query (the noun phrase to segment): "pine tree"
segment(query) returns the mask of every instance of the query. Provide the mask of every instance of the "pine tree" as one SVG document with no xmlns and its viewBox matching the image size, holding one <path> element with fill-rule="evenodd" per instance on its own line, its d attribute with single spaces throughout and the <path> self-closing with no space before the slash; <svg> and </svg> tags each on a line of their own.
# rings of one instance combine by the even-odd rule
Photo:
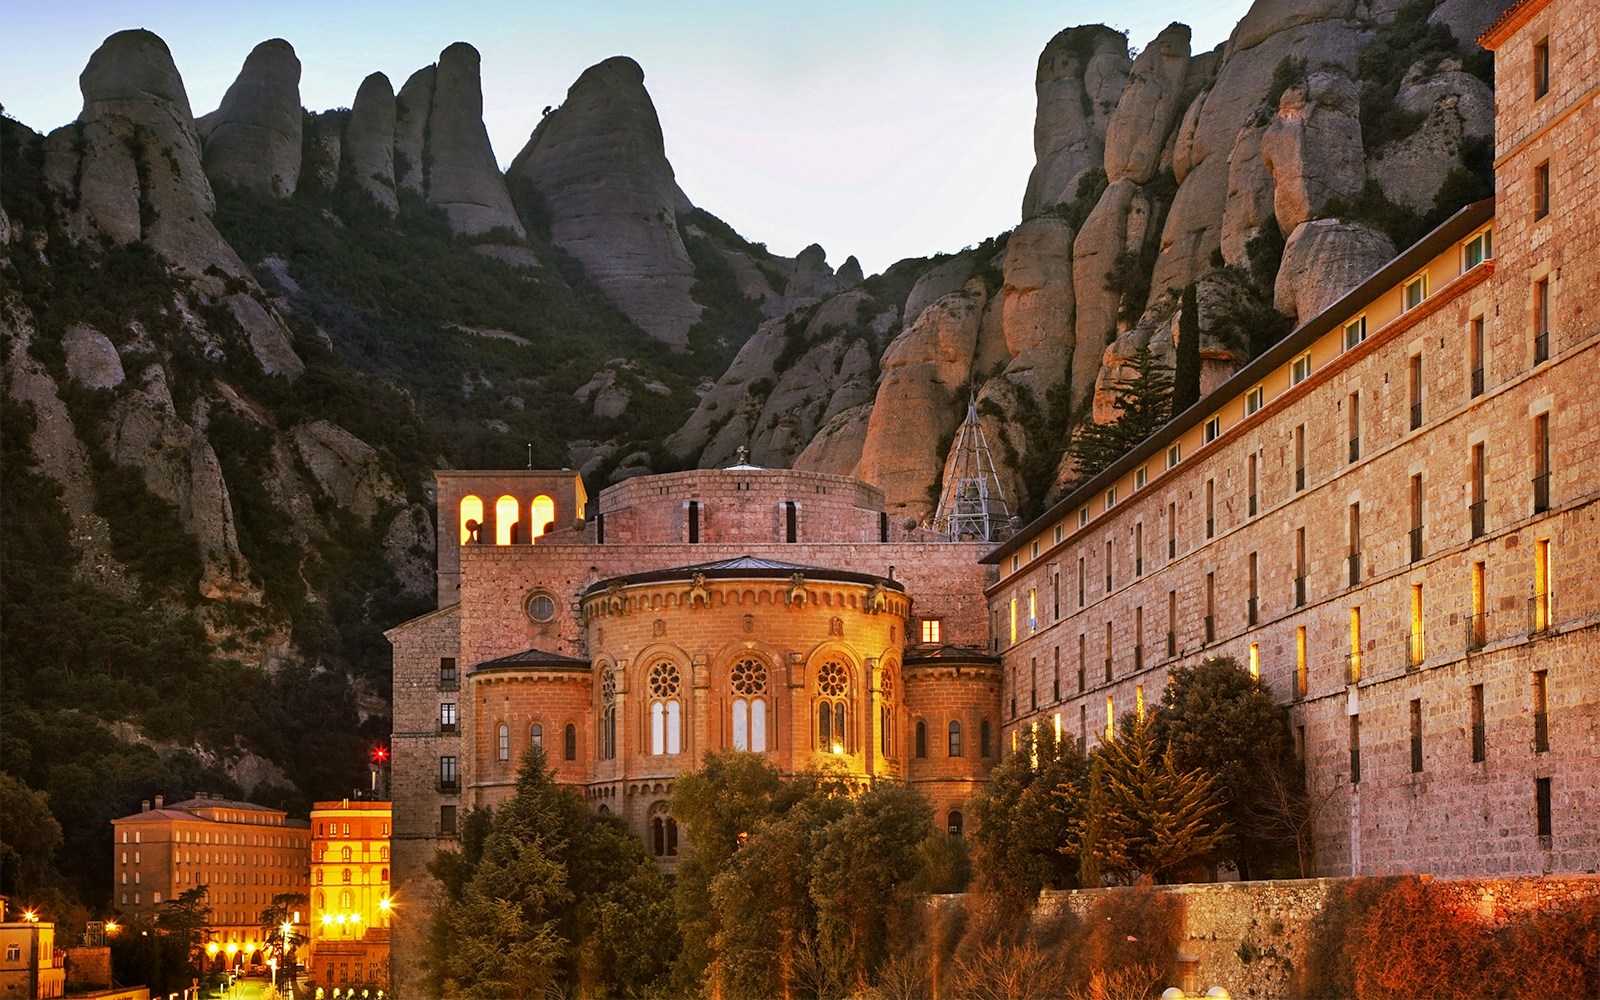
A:
<svg viewBox="0 0 1600 1000">
<path fill-rule="evenodd" d="M 1176 367 L 1172 400 L 1172 413 L 1180 413 L 1199 401 L 1201 368 L 1200 359 L 1200 330 L 1196 286 L 1192 283 L 1185 288 L 1181 299 L 1176 356 Z"/>
<path fill-rule="evenodd" d="M 1096 749 L 1090 771 L 1090 791 L 1084 817 L 1074 823 L 1075 838 L 1082 853 L 1104 874 L 1132 881 L 1166 882 L 1215 857 L 1228 845 L 1229 825 L 1218 818 L 1223 805 L 1217 779 L 1198 768 L 1181 772 L 1170 750 L 1162 753 L 1149 719 L 1124 718 L 1119 736 Z"/>
<path fill-rule="evenodd" d="M 1090 421 L 1081 426 L 1068 449 L 1076 464 L 1079 483 L 1088 480 L 1127 453 L 1168 422 L 1173 411 L 1173 377 L 1171 369 L 1160 362 L 1147 346 L 1138 349 L 1122 367 L 1133 370 L 1132 375 L 1118 378 L 1111 387 L 1118 416 L 1104 425 Z"/>
</svg>

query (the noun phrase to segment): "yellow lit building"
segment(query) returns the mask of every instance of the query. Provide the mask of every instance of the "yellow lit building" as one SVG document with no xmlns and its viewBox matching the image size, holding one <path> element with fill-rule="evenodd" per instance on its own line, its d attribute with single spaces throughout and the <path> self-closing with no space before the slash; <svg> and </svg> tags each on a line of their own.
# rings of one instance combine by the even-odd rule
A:
<svg viewBox="0 0 1600 1000">
<path fill-rule="evenodd" d="M 278 894 L 307 893 L 310 838 L 305 820 L 289 819 L 284 811 L 249 803 L 201 795 L 168 806 L 161 795 L 143 803 L 140 812 L 113 820 L 113 897 L 118 911 L 131 917 L 154 918 L 164 904 L 201 885 L 208 886 L 207 904 L 211 910 L 211 940 L 232 965 L 257 966 L 266 961 L 260 915 Z"/>
<path fill-rule="evenodd" d="M 364 984 L 387 988 L 389 976 L 389 913 L 391 802 L 345 800 L 315 803 L 312 813 L 310 952 L 307 975 L 320 986 Z"/>
</svg>

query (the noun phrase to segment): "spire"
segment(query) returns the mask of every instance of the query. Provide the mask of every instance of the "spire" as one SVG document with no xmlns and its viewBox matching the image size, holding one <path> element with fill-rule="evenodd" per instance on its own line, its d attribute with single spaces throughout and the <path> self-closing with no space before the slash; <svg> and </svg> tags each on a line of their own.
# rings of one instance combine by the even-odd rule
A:
<svg viewBox="0 0 1600 1000">
<path fill-rule="evenodd" d="M 1000 541 L 1010 532 L 1010 514 L 977 412 L 975 396 L 969 400 L 966 416 L 958 431 L 933 527 L 952 541 Z"/>
</svg>

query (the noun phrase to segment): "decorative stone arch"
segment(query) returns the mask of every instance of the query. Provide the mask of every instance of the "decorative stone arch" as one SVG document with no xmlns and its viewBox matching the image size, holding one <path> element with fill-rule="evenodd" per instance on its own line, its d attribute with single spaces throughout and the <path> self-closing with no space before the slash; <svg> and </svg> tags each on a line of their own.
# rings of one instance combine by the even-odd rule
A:
<svg viewBox="0 0 1600 1000">
<path fill-rule="evenodd" d="M 508 720 L 504 718 L 496 719 L 493 730 L 494 745 L 491 751 L 493 758 L 500 767 L 504 768 L 509 767 L 513 758 L 512 745 L 512 730 Z"/>
<path fill-rule="evenodd" d="M 724 747 L 761 752 L 776 750 L 780 729 L 778 725 L 780 692 L 786 692 L 785 675 L 786 655 L 767 643 L 749 639 L 729 643 L 710 658 L 711 688 L 722 704 L 717 731 L 725 737 L 719 741 Z"/>
<path fill-rule="evenodd" d="M 816 645 L 805 658 L 805 708 L 811 733 L 809 742 L 818 752 L 844 754 L 859 753 L 865 745 L 863 717 L 870 700 L 866 696 L 867 686 L 866 665 L 854 649 L 842 641 L 828 640 Z"/>
<path fill-rule="evenodd" d="M 877 744 L 879 753 L 885 758 L 898 758 L 901 751 L 901 730 L 906 711 L 904 703 L 904 681 L 898 655 L 888 651 L 878 662 L 872 671 L 872 689 L 878 704 L 877 716 L 878 738 Z"/>
<path fill-rule="evenodd" d="M 639 693 L 632 710 L 641 737 L 639 751 L 654 756 L 675 756 L 687 752 L 687 735 L 693 731 L 691 720 L 693 658 L 678 646 L 667 642 L 653 642 L 643 648 L 631 661 L 632 681 L 631 689 Z M 670 664 L 676 674 L 675 686 L 671 684 L 672 669 L 657 670 L 660 664 Z"/>
<path fill-rule="evenodd" d="M 468 493 L 460 502 L 458 509 L 458 523 L 461 545 L 474 544 L 483 541 L 483 529 L 485 521 L 485 510 L 482 498 Z"/>
</svg>

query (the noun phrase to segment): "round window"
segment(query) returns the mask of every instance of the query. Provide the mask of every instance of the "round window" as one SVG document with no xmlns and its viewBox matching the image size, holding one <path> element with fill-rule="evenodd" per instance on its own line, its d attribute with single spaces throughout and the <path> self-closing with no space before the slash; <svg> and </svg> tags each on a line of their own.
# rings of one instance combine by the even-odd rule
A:
<svg viewBox="0 0 1600 1000">
<path fill-rule="evenodd" d="M 536 623 L 548 623 L 554 619 L 556 612 L 556 605 L 554 599 L 546 594 L 538 593 L 533 595 L 528 599 L 526 607 L 529 618 Z"/>
</svg>

